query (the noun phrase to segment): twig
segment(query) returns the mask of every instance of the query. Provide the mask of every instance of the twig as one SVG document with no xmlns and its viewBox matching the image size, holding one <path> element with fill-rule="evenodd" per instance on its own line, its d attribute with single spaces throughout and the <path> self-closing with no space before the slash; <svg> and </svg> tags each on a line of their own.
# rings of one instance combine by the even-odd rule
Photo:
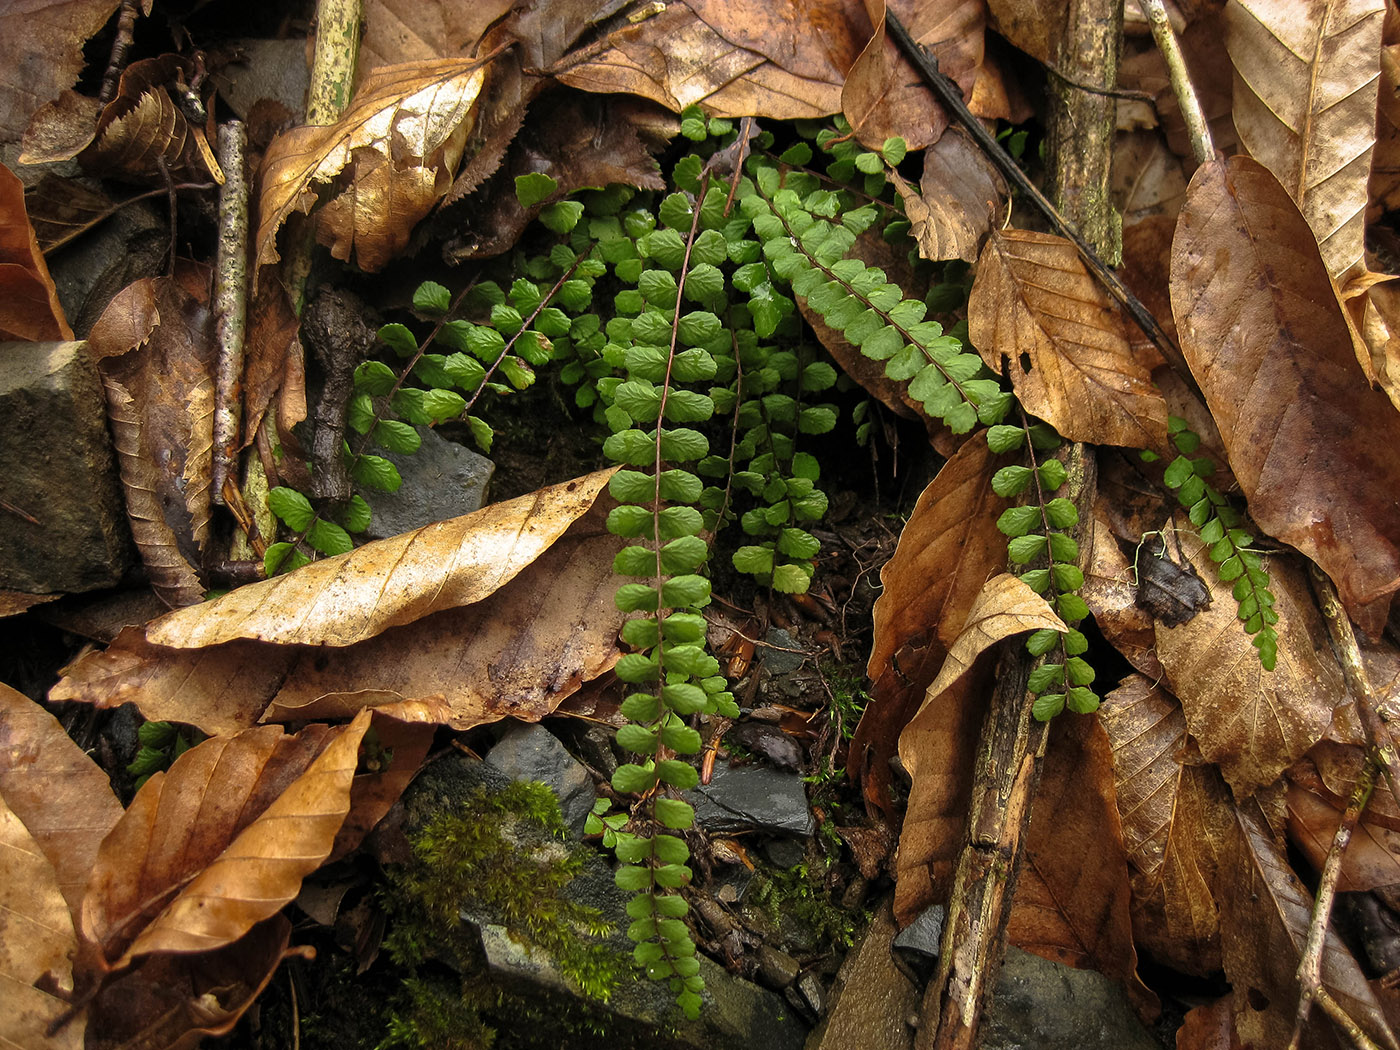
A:
<svg viewBox="0 0 1400 1050">
<path fill-rule="evenodd" d="M 1162 0 L 1141 0 L 1142 7 L 1148 18 L 1154 38 L 1167 66 L 1171 85 L 1185 121 L 1194 157 L 1201 165 L 1215 158 L 1215 150 L 1204 114 L 1189 76 L 1185 61 Z"/>
<path fill-rule="evenodd" d="M 1193 391 L 1199 389 L 1180 351 L 1151 313 L 1123 284 L 1115 273 L 1064 219 L 1056 208 L 1032 182 L 986 128 L 969 111 L 956 84 L 938 70 L 937 62 L 916 43 L 893 11 L 887 9 L 886 18 L 891 34 L 943 105 L 1015 187 L 1040 210 L 1056 233 L 1073 243 L 1086 265 L 1112 297 L 1121 305 Z"/>
<path fill-rule="evenodd" d="M 1336 830 L 1321 876 L 1305 946 L 1297 972 L 1300 988 L 1300 996 L 1289 1050 L 1299 1050 L 1303 1030 L 1314 1002 L 1319 1002 L 1359 1048 L 1375 1046 L 1361 1031 L 1355 1020 L 1344 1014 L 1345 1022 L 1338 1020 L 1323 1000 L 1324 995 L 1330 998 L 1324 987 L 1321 972 L 1323 950 L 1344 856 L 1355 828 L 1375 786 L 1376 766 L 1368 760 L 1364 763 L 1355 783 L 1347 806 Z"/>
<path fill-rule="evenodd" d="M 119 13 L 116 31 L 98 99 L 99 103 L 105 105 L 115 97 L 121 76 L 126 66 L 127 54 L 133 42 L 135 22 L 139 15 L 139 6 L 136 0 L 122 0 Z"/>
<path fill-rule="evenodd" d="M 224 482 L 233 474 L 241 430 L 241 398 L 246 327 L 248 228 L 248 190 L 244 175 L 246 139 L 246 127 L 241 121 L 233 120 L 218 127 L 219 163 L 225 175 L 219 202 L 219 227 L 214 278 L 214 300 L 218 345 L 213 442 L 212 486 L 215 502 L 224 503 Z"/>
</svg>

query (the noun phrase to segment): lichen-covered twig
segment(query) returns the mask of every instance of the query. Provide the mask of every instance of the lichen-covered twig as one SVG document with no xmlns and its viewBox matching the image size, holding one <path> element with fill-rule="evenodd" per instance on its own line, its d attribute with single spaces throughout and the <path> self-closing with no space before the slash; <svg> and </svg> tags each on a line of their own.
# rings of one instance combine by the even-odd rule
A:
<svg viewBox="0 0 1400 1050">
<path fill-rule="evenodd" d="M 1194 157 L 1202 165 L 1215 158 L 1215 151 L 1207 123 L 1189 75 L 1185 61 L 1162 0 L 1140 0 L 1149 21 L 1154 38 L 1166 64 L 1172 88 L 1185 121 Z"/>
<path fill-rule="evenodd" d="M 244 174 L 246 139 L 245 124 L 235 120 L 221 125 L 218 132 L 218 158 L 225 175 L 219 202 L 219 226 L 213 294 L 218 346 L 213 435 L 212 493 L 216 502 L 225 503 L 224 487 L 232 475 L 240 443 L 241 401 L 248 287 L 248 189 Z"/>
</svg>

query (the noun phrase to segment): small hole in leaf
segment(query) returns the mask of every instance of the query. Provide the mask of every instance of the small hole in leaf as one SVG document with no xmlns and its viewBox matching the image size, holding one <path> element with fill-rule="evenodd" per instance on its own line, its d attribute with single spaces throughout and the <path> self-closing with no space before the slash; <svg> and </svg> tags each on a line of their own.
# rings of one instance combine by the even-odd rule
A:
<svg viewBox="0 0 1400 1050">
<path fill-rule="evenodd" d="M 1032 361 L 1028 353 L 1020 353 L 1019 361 L 1022 372 L 1028 374 L 1032 371 Z"/>
<path fill-rule="evenodd" d="M 1267 1009 L 1270 1001 L 1267 995 L 1258 989 L 1250 986 L 1247 990 L 1246 996 L 1250 1006 L 1253 1010 L 1261 1012 Z"/>
</svg>

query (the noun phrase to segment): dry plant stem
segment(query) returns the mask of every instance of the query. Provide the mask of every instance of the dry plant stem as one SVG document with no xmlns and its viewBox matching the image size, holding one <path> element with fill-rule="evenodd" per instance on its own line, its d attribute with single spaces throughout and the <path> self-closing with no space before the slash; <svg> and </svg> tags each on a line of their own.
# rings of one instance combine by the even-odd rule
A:
<svg viewBox="0 0 1400 1050">
<path fill-rule="evenodd" d="M 122 0 L 118 16 L 116 31 L 98 99 L 103 106 L 114 98 L 118 88 L 121 75 L 126 66 L 127 55 L 133 42 L 134 28 L 139 12 L 137 0 Z"/>
<path fill-rule="evenodd" d="M 246 327 L 246 306 L 248 287 L 248 189 L 244 174 L 246 127 L 240 120 L 223 123 L 218 130 L 219 163 L 226 177 L 220 191 L 218 239 L 214 277 L 214 301 L 218 346 L 213 443 L 212 488 L 216 502 L 223 503 L 225 482 L 233 472 L 241 430 L 241 398 Z"/>
<path fill-rule="evenodd" d="M 1034 720 L 1026 684 L 1034 662 L 1019 636 L 1001 644 L 995 684 L 976 753 L 968 818 L 968 837 L 957 861 L 940 948 L 939 966 L 924 995 L 914 1050 L 972 1050 L 977 1046 L 980 1018 L 995 985 L 1005 947 L 1006 930 L 1033 799 L 1038 785 L 1048 725 Z M 1093 450 L 1075 444 L 1067 449 L 1067 494 L 1079 508 L 1081 525 L 1074 531 L 1081 548 L 1081 567 L 1086 567 L 1092 554 L 1085 524 L 1096 493 L 1097 471 Z"/>
<path fill-rule="evenodd" d="M 961 125 L 1010 182 L 1044 215 L 1054 231 L 1072 242 L 1095 277 L 1156 346 L 1166 360 L 1192 390 L 1200 392 L 1180 351 L 1151 313 L 1123 284 L 1114 271 L 1101 259 L 1017 165 L 990 133 L 968 109 L 956 84 L 938 71 L 936 61 L 924 52 L 893 12 L 887 10 L 887 24 L 892 36 L 954 119 Z"/>
<path fill-rule="evenodd" d="M 1368 743 L 1367 760 L 1381 771 L 1393 797 L 1400 805 L 1400 759 L 1387 724 L 1388 720 L 1382 717 L 1352 626 L 1331 579 L 1316 565 L 1308 563 L 1314 591 L 1338 657 Z"/>
<path fill-rule="evenodd" d="M 1314 1001 L 1321 1002 L 1325 992 L 1321 975 L 1322 955 L 1344 855 L 1356 826 L 1374 789 L 1377 767 L 1368 760 L 1363 765 L 1353 788 L 1347 807 L 1337 828 L 1321 875 L 1305 948 L 1297 971 L 1300 985 L 1300 998 L 1289 1050 L 1299 1050 L 1303 1031 Z M 1349 1016 L 1346 1023 L 1338 1022 L 1354 1044 L 1360 1047 L 1373 1045 Z"/>
<path fill-rule="evenodd" d="M 1185 121 L 1194 157 L 1199 164 L 1204 164 L 1215 158 L 1215 151 L 1206 120 L 1190 78 L 1183 55 L 1162 0 L 1139 0 L 1148 18 L 1155 41 L 1167 67 L 1171 85 Z"/>
</svg>

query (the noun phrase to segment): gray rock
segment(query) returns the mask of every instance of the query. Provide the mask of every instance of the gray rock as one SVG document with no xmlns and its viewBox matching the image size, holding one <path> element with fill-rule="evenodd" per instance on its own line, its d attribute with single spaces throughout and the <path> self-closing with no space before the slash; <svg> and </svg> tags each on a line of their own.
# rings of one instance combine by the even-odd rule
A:
<svg viewBox="0 0 1400 1050">
<path fill-rule="evenodd" d="M 919 1012 L 920 990 L 896 967 L 891 951 L 895 927 L 890 900 L 886 900 L 877 910 L 874 918 L 859 942 L 844 960 L 830 992 L 830 1007 L 824 1021 L 809 1037 L 805 1050 L 850 1050 L 861 1047 L 882 1050 L 910 1050 L 916 1032 L 909 1022 Z"/>
<path fill-rule="evenodd" d="M 778 628 L 771 628 L 766 637 L 766 644 L 760 647 L 760 658 L 765 669 L 776 676 L 797 670 L 807 659 L 801 652 L 786 651 L 799 648 L 788 631 Z"/>
<path fill-rule="evenodd" d="M 1119 985 L 1095 971 L 1074 969 L 1014 948 L 1008 948 L 991 1005 L 983 1021 L 980 1050 L 1021 1050 L 1032 1045 L 1039 1050 L 1160 1050 L 1160 1044 L 1140 1022 Z"/>
<path fill-rule="evenodd" d="M 778 990 L 785 988 L 796 980 L 800 971 L 800 964 L 789 954 L 766 944 L 761 944 L 757 951 L 758 978 L 765 986 Z"/>
<path fill-rule="evenodd" d="M 810 810 L 802 781 L 798 776 L 759 766 L 732 766 L 727 763 L 717 763 L 711 783 L 694 788 L 693 800 L 698 822 L 710 832 L 723 832 L 754 828 L 800 837 L 812 834 L 815 828 L 815 820 Z"/>
<path fill-rule="evenodd" d="M 423 442 L 414 454 L 400 455 L 375 447 L 373 453 L 385 456 L 396 466 L 404 482 L 396 493 L 362 492 L 373 512 L 366 536 L 372 539 L 382 539 L 440 521 L 471 513 L 481 508 L 495 466 L 490 460 L 459 444 L 443 439 L 429 427 L 417 427 Z"/>
<path fill-rule="evenodd" d="M 513 723 L 486 756 L 486 763 L 516 780 L 535 780 L 547 784 L 559 799 L 565 823 L 576 835 L 582 836 L 585 821 L 596 799 L 592 778 L 585 769 L 544 726 L 537 724 Z"/>
<path fill-rule="evenodd" d="M 804 841 L 790 838 L 780 838 L 766 841 L 761 846 L 762 851 L 767 860 L 778 868 L 785 870 L 795 867 L 806 858 L 806 845 Z"/>
<path fill-rule="evenodd" d="M 581 996 L 562 975 L 554 961 L 496 915 L 476 914 L 465 908 L 461 917 L 480 938 L 480 957 L 487 972 L 515 998 L 524 997 L 530 1004 L 530 1016 L 500 1035 L 503 1044 L 522 1050 L 552 1050 L 563 1045 L 575 1050 L 711 1050 L 716 1047 L 746 1046 L 761 1038 L 765 1050 L 800 1050 L 807 1028 L 778 995 L 732 975 L 702 955 L 699 962 L 706 985 L 700 1020 L 687 1023 L 681 1016 L 667 987 L 643 978 L 622 981 L 605 1004 Z M 411 828 L 438 808 L 455 804 L 478 789 L 498 790 L 511 781 L 500 769 L 460 754 L 451 754 L 425 768 L 404 797 L 405 825 Z M 624 910 L 629 896 L 615 886 L 610 862 L 596 853 L 567 887 L 568 899 L 597 908 L 614 929 L 606 944 L 623 958 L 630 957 L 633 946 L 625 934 L 630 921 Z M 568 847 L 523 825 L 510 832 L 522 850 L 543 854 Z M 576 1026 L 580 1012 L 592 1019 L 585 1030 Z"/>
<path fill-rule="evenodd" d="M 921 981 L 927 981 L 936 969 L 946 909 L 943 904 L 933 904 L 928 907 L 907 927 L 896 935 L 892 945 L 899 953 L 900 958 Z"/>
<path fill-rule="evenodd" d="M 130 536 L 107 430 L 105 401 L 98 373 L 79 342 L 0 344 L 0 463 L 0 499 L 9 506 L 0 508 L 0 588 L 39 593 L 88 591 L 117 584 L 133 560 Z"/>
<path fill-rule="evenodd" d="M 237 58 L 222 68 L 219 88 L 220 94 L 240 118 L 247 119 L 254 104 L 265 99 L 274 101 L 285 107 L 293 117 L 299 116 L 304 110 L 309 77 L 304 41 L 293 38 L 282 40 L 248 38 L 231 41 L 228 46 Z"/>
</svg>

